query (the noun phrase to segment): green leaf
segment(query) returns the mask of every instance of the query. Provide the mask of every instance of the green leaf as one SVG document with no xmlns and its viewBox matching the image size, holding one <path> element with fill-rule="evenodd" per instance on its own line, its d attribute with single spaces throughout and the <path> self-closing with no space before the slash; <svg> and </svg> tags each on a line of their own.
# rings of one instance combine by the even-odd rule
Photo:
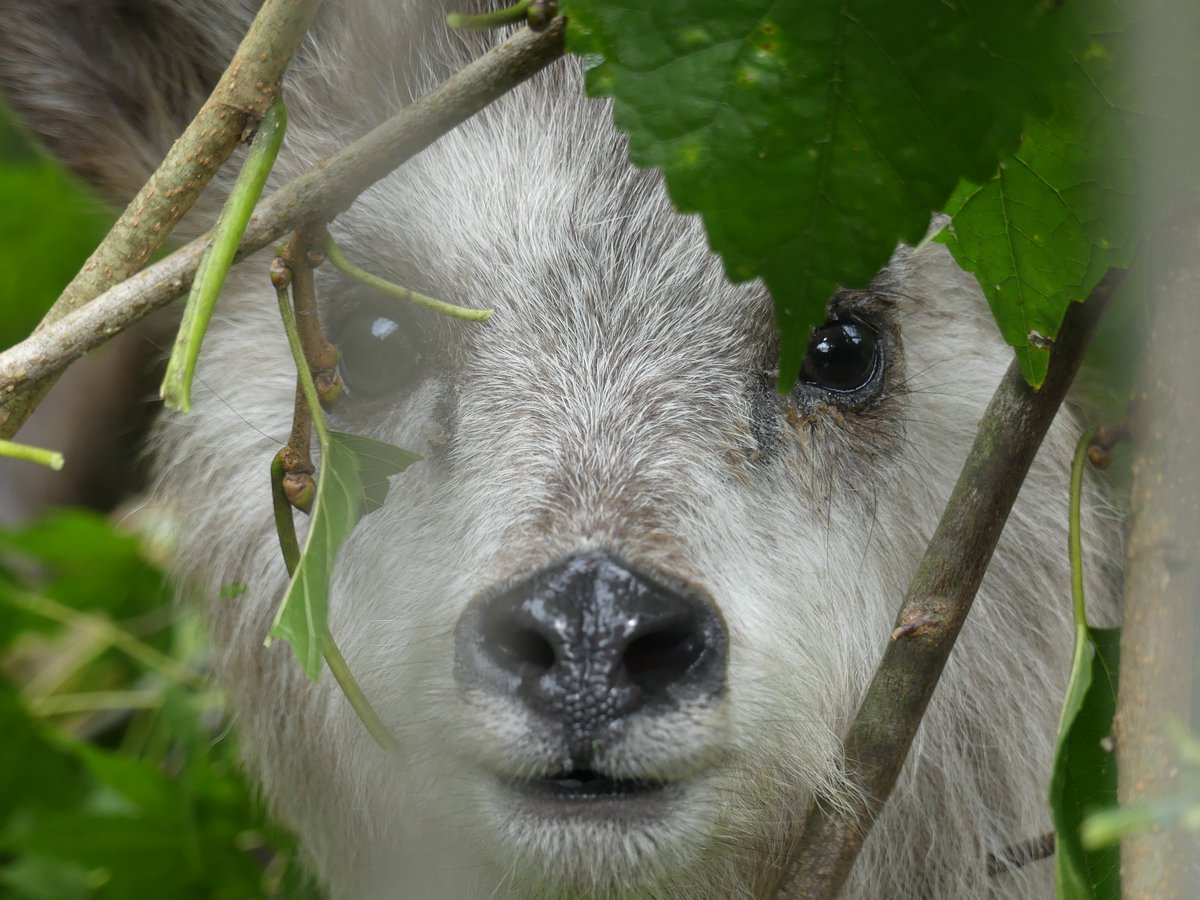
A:
<svg viewBox="0 0 1200 900">
<path fill-rule="evenodd" d="M 20 560 L 37 573 L 29 587 L 73 609 L 105 611 L 115 618 L 128 618 L 170 605 L 170 591 L 162 572 L 146 561 L 140 542 L 136 537 L 113 530 L 102 515 L 82 510 L 55 513 L 17 530 L 0 530 L 0 558 Z M 0 582 L 0 598 L 4 592 Z"/>
<path fill-rule="evenodd" d="M 390 444 L 367 437 L 343 432 L 331 432 L 331 436 L 336 435 L 341 445 L 354 453 L 357 459 L 364 500 L 364 514 L 372 512 L 382 506 L 388 494 L 390 476 L 397 474 L 422 458 L 418 455 Z"/>
<path fill-rule="evenodd" d="M 589 57 L 588 92 L 615 98 L 615 124 L 629 134 L 630 156 L 637 165 L 662 168 L 673 201 L 681 211 L 701 213 L 713 248 L 723 256 L 728 276 L 736 282 L 761 276 L 773 295 L 782 338 L 781 383 L 790 385 L 806 352 L 810 328 L 822 319 L 828 298 L 839 286 L 866 287 L 900 241 L 915 243 L 927 229 L 931 212 L 944 206 L 961 176 L 981 182 L 993 174 L 1001 150 L 1017 146 L 1022 114 L 1037 104 L 1033 87 L 1055 35 L 1054 17 L 1039 18 L 1040 0 L 970 0 L 954 3 L 901 4 L 890 0 L 656 0 L 568 0 L 568 47 Z"/>
<path fill-rule="evenodd" d="M 1089 813 L 1116 804 L 1117 773 L 1114 753 L 1105 747 L 1111 734 L 1116 699 L 1120 630 L 1088 628 L 1078 636 L 1070 683 L 1063 711 L 1050 788 L 1050 800 L 1056 830 L 1056 880 L 1059 900 L 1120 900 L 1119 848 L 1115 846 L 1097 850 L 1086 850 L 1081 841 L 1080 826 Z"/>
<path fill-rule="evenodd" d="M 27 141 L 9 124 L 4 109 L 0 109 L 0 292 L 0 350 L 6 348 L 29 335 L 42 316 L 105 235 L 110 217 L 84 187 L 57 165 L 37 154 Z"/>
<path fill-rule="evenodd" d="M 0 870 L 0 895 L 11 900 L 90 900 L 94 897 L 95 880 L 86 868 L 54 859 L 24 855 L 16 861 Z"/>
<path fill-rule="evenodd" d="M 315 682 L 321 673 L 327 620 L 329 586 L 336 554 L 363 514 L 381 504 L 387 490 L 387 478 L 402 471 L 421 457 L 380 441 L 330 430 L 327 441 L 322 441 L 316 496 L 309 528 L 298 564 L 278 611 L 269 636 L 283 638 L 291 644 L 306 674 Z"/>
<path fill-rule="evenodd" d="M 184 806 L 178 788 L 153 766 L 144 761 L 103 750 L 90 744 L 63 739 L 66 747 L 80 759 L 94 780 L 117 794 L 128 805 L 146 817 L 164 821 L 182 822 L 184 818 Z"/>
<path fill-rule="evenodd" d="M 137 897 L 195 897 L 197 892 L 188 889 L 195 881 L 199 862 L 189 859 L 176 822 L 167 827 L 160 821 L 129 816 L 97 814 L 74 810 L 40 815 L 6 841 L 10 847 L 34 856 L 62 859 L 91 870 L 104 869 L 109 877 L 105 884 L 110 896 Z"/>
<path fill-rule="evenodd" d="M 1102 0 L 1071 0 L 1061 12 L 1070 41 L 1065 63 L 1047 85 L 1055 109 L 1049 117 L 1028 119 L 1020 148 L 1002 161 L 997 174 L 982 184 L 962 183 L 947 207 L 954 224 L 940 236 L 962 266 L 977 276 L 1005 339 L 1013 346 L 1027 381 L 1037 387 L 1045 377 L 1051 347 L 1070 302 L 1084 300 L 1109 267 L 1127 268 L 1143 226 L 1136 221 L 1135 197 L 1143 207 L 1155 208 L 1171 201 L 1161 193 L 1164 183 L 1181 198 L 1194 194 L 1198 185 L 1194 169 L 1175 170 L 1182 161 L 1190 168 L 1200 124 L 1195 97 L 1200 95 L 1200 16 L 1186 4 L 1154 2 L 1134 5 Z M 1159 61 L 1138 61 L 1135 49 L 1150 46 L 1147 33 L 1173 32 L 1186 62 L 1177 73 L 1165 70 Z M 1149 123 L 1156 123 L 1150 159 L 1145 157 Z"/>
<path fill-rule="evenodd" d="M 0 766 L 0 830 L 19 812 L 31 806 L 44 810 L 60 809 L 70 806 L 83 790 L 84 781 L 79 767 L 70 756 L 44 735 L 41 728 L 30 719 L 14 691 L 0 680 Z"/>
</svg>

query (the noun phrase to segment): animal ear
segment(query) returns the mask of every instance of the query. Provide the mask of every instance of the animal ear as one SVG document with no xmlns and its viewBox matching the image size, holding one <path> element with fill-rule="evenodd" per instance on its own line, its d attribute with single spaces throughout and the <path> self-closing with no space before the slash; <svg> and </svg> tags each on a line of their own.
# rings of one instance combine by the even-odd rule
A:
<svg viewBox="0 0 1200 900">
<path fill-rule="evenodd" d="M 0 0 L 0 91 L 12 109 L 59 160 L 113 199 L 125 201 L 142 185 L 210 92 L 248 27 L 258 3 L 254 0 Z"/>
</svg>

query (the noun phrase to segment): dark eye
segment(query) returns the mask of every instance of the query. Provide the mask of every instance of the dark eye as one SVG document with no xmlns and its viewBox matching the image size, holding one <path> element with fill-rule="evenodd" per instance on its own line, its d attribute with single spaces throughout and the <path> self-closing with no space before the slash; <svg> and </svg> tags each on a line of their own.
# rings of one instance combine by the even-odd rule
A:
<svg viewBox="0 0 1200 900">
<path fill-rule="evenodd" d="M 847 393 L 859 390 L 872 380 L 878 365 L 878 353 L 876 337 L 871 329 L 854 321 L 842 321 L 825 324 L 813 334 L 800 375 L 801 380 L 828 391 Z"/>
<path fill-rule="evenodd" d="M 371 306 L 355 313 L 343 323 L 337 342 L 340 353 L 339 367 L 349 394 L 374 397 L 395 391 L 414 380 L 421 368 L 423 353 L 421 342 L 407 329 L 398 315 L 394 318 L 385 307 Z"/>
</svg>

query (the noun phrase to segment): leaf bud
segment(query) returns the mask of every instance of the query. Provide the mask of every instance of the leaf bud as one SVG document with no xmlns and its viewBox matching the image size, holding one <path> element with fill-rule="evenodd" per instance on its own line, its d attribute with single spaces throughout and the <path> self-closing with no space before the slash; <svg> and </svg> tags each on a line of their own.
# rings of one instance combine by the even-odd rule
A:
<svg viewBox="0 0 1200 900">
<path fill-rule="evenodd" d="M 277 291 L 281 291 L 285 289 L 290 285 L 292 278 L 291 270 L 281 256 L 276 256 L 271 262 L 268 269 L 271 282 L 273 286 Z"/>
<path fill-rule="evenodd" d="M 284 475 L 282 481 L 283 492 L 291 505 L 305 513 L 311 512 L 316 494 L 316 483 L 311 474 L 300 472 L 289 472 Z"/>
<path fill-rule="evenodd" d="M 558 13 L 557 0 L 532 0 L 527 15 L 528 24 L 531 30 L 538 32 L 545 30 L 550 24 Z"/>
<path fill-rule="evenodd" d="M 317 373 L 314 379 L 316 389 L 321 406 L 327 410 L 333 407 L 343 394 L 344 390 L 342 379 L 336 369 L 329 369 L 324 371 Z"/>
</svg>

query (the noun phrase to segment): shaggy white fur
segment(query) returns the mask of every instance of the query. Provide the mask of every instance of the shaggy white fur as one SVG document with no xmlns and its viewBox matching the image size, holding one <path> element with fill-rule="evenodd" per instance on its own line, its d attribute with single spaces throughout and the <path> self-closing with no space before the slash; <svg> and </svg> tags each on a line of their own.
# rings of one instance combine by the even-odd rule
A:
<svg viewBox="0 0 1200 900">
<path fill-rule="evenodd" d="M 939 246 L 900 251 L 870 291 L 835 298 L 876 330 L 883 350 L 878 390 L 849 401 L 802 389 L 783 399 L 770 388 L 777 347 L 769 300 L 759 285 L 729 286 L 697 220 L 675 215 L 656 176 L 629 168 L 605 104 L 582 99 L 578 63 L 570 59 L 494 105 L 369 191 L 331 227 L 351 257 L 414 288 L 497 312 L 484 327 L 437 322 L 395 309 L 400 328 L 424 335 L 424 362 L 385 400 L 349 392 L 333 423 L 419 451 L 427 459 L 394 479 L 386 506 L 365 519 L 342 552 L 333 581 L 332 628 L 365 691 L 402 746 L 397 760 L 373 743 L 331 678 L 308 684 L 287 646 L 261 647 L 286 579 L 272 526 L 267 466 L 289 431 L 295 381 L 262 258 L 236 270 L 204 347 L 193 416 L 164 415 L 157 434 L 158 496 L 182 517 L 179 576 L 208 593 L 222 680 L 232 694 L 246 759 L 277 816 L 298 831 L 315 871 L 336 900 L 419 898 L 756 898 L 810 803 L 841 801 L 840 740 L 887 641 L 895 611 L 964 459 L 982 409 L 1010 359 L 976 286 Z M 989 878 L 986 854 L 1048 830 L 1044 790 L 1072 642 L 1065 534 L 1068 468 L 1076 426 L 1064 413 L 1036 461 L 894 794 L 843 893 L 852 898 L 1051 897 L 1048 863 Z M 701 585 L 722 611 L 730 641 L 726 691 L 669 713 L 635 715 L 601 761 L 611 775 L 668 780 L 657 819 L 540 816 L 520 807 L 498 779 L 553 773 L 558 750 L 517 705 L 456 688 L 454 626 L 469 602 L 491 586 L 592 546 Z M 445 33 L 439 4 L 399 0 L 329 0 L 286 85 L 293 122 L 276 180 L 287 177 L 353 137 L 479 52 L 480 40 Z M 0 2 L 12 42 L 0 46 L 0 72 L 20 108 L 99 181 L 128 186 L 130 158 L 106 161 L 102 153 L 136 124 L 155 150 L 181 116 L 159 104 L 135 117 L 81 87 L 96 76 L 61 51 L 125 39 L 111 2 L 93 3 L 93 35 L 69 34 L 68 0 Z M 201 17 L 198 0 L 142 0 L 147 14 L 179 16 L 216 53 L 228 53 L 251 4 L 225 0 Z M 1092 608 L 1111 611 L 1116 527 L 1105 521 L 1089 564 Z M 320 274 L 326 324 L 332 336 L 369 301 L 330 272 Z M 71 140 L 71 120 L 88 122 L 97 156 Z M 214 599 L 228 582 L 248 585 L 238 600 Z"/>
</svg>

